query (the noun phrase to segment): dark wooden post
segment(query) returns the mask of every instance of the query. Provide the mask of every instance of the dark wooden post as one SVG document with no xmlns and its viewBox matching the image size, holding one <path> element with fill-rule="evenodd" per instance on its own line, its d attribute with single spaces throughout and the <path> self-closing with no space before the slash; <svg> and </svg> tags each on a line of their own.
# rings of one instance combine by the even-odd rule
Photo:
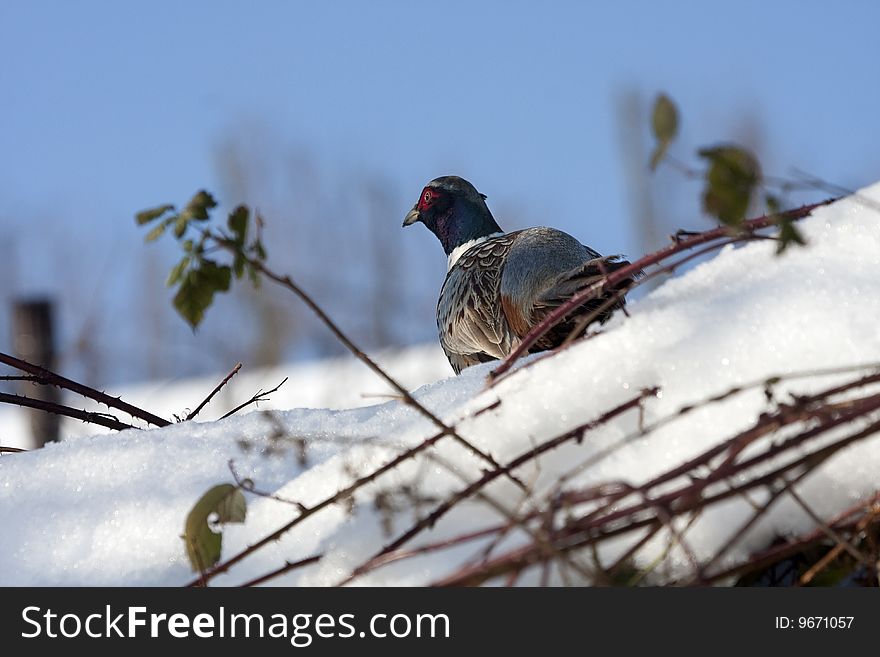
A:
<svg viewBox="0 0 880 657">
<path fill-rule="evenodd" d="M 50 370 L 55 370 L 55 351 L 52 303 L 47 299 L 28 299 L 14 302 L 13 313 L 13 337 L 14 349 L 17 357 Z M 57 441 L 59 437 L 60 416 L 37 410 L 29 410 L 30 422 L 34 447 L 40 447 L 49 442 Z M 25 381 L 19 387 L 20 394 L 46 401 L 60 404 L 60 391 L 56 386 L 37 384 Z"/>
</svg>

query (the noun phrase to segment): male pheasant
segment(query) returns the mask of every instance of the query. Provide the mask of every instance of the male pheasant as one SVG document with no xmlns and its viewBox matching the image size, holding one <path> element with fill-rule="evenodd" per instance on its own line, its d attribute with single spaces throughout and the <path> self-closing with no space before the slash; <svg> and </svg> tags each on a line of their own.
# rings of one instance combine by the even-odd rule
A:
<svg viewBox="0 0 880 657">
<path fill-rule="evenodd" d="M 456 374 L 475 364 L 503 358 L 516 348 L 524 336 L 546 316 L 576 293 L 611 272 L 630 263 L 615 256 L 605 257 L 568 234 L 552 228 L 539 227 L 504 233 L 494 219 L 485 202 L 485 195 L 479 193 L 470 182 L 456 176 L 444 176 L 433 180 L 423 189 L 418 201 L 405 217 L 403 227 L 420 221 L 438 237 L 448 257 L 448 270 L 437 305 L 437 320 L 440 342 Z M 633 280 L 628 278 L 599 297 L 586 301 L 532 346 L 531 352 L 544 351 L 560 345 L 579 324 L 579 320 L 591 313 L 613 296 L 620 299 L 601 312 L 594 320 L 603 323 L 624 304 L 623 293 Z"/>
</svg>

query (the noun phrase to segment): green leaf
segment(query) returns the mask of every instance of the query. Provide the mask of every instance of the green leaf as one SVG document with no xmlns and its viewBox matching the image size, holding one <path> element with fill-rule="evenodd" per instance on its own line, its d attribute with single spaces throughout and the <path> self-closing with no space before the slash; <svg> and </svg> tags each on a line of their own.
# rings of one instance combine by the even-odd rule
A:
<svg viewBox="0 0 880 657">
<path fill-rule="evenodd" d="M 177 218 L 175 223 L 174 234 L 178 239 L 182 237 L 186 231 L 189 221 L 185 215 L 181 214 Z"/>
<path fill-rule="evenodd" d="M 231 282 L 232 271 L 230 267 L 226 265 L 219 265 L 215 262 L 211 260 L 204 260 L 200 269 L 201 274 L 205 284 L 212 286 L 213 291 L 226 291 L 230 288 Z"/>
<path fill-rule="evenodd" d="M 244 255 L 240 252 L 235 254 L 233 266 L 233 271 L 236 279 L 241 279 L 244 273 L 247 261 Z"/>
<path fill-rule="evenodd" d="M 142 211 L 136 214 L 136 219 L 137 225 L 142 225 L 149 223 L 165 214 L 166 212 L 174 210 L 174 206 L 169 204 L 158 206 L 158 207 Z"/>
<path fill-rule="evenodd" d="M 229 215 L 228 222 L 229 228 L 235 237 L 235 242 L 239 245 L 243 245 L 246 239 L 249 215 L 249 209 L 244 205 L 240 205 Z"/>
<path fill-rule="evenodd" d="M 806 240 L 790 219 L 784 218 L 780 218 L 778 224 L 780 228 L 777 245 L 776 254 L 781 255 L 786 249 L 795 244 L 802 246 L 806 245 Z"/>
<path fill-rule="evenodd" d="M 678 111 L 673 101 L 666 94 L 660 93 L 655 101 L 652 114 L 652 130 L 657 142 L 655 149 L 651 157 L 650 166 L 653 171 L 665 155 L 670 144 L 677 134 L 678 130 Z"/>
<path fill-rule="evenodd" d="M 699 155 L 709 161 L 703 195 L 703 208 L 705 212 L 716 217 L 723 223 L 735 227 L 739 226 L 745 217 L 753 192 L 760 180 L 760 170 L 756 159 L 746 150 L 733 146 L 720 146 L 699 150 Z"/>
<path fill-rule="evenodd" d="M 166 284 L 169 288 L 179 282 L 183 275 L 191 260 L 191 257 L 187 255 L 170 271 Z"/>
<path fill-rule="evenodd" d="M 678 128 L 678 111 L 673 101 L 666 94 L 660 93 L 655 101 L 652 117 L 652 127 L 654 134 L 658 141 L 671 141 L 676 136 Z"/>
<path fill-rule="evenodd" d="M 775 222 L 780 228 L 776 251 L 777 256 L 784 253 L 789 247 L 796 244 L 802 246 L 806 245 L 806 240 L 790 218 L 780 214 L 782 203 L 776 196 L 769 194 L 765 194 L 765 201 L 769 215 L 776 215 Z"/>
<path fill-rule="evenodd" d="M 221 484 L 213 487 L 204 494 L 191 509 L 185 522 L 184 539 L 188 557 L 193 571 L 200 571 L 211 567 L 219 561 L 222 547 L 222 533 L 214 532 L 209 523 L 209 518 L 216 513 L 216 523 L 243 523 L 246 517 L 246 502 L 244 496 L 237 486 L 230 484 Z"/>
<path fill-rule="evenodd" d="M 781 203 L 779 199 L 775 196 L 770 194 L 765 194 L 765 203 L 770 214 L 778 214 L 781 208 Z"/>
<path fill-rule="evenodd" d="M 172 301 L 175 308 L 190 326 L 194 329 L 200 324 L 204 317 L 204 313 L 213 301 L 214 290 L 212 286 L 205 284 L 201 271 L 197 269 L 191 269 L 183 279 Z"/>
<path fill-rule="evenodd" d="M 261 241 L 258 240 L 254 243 L 253 248 L 257 258 L 260 262 L 265 261 L 266 257 L 266 252 Z"/>
<path fill-rule="evenodd" d="M 182 212 L 188 219 L 194 219 L 202 221 L 209 219 L 208 211 L 213 208 L 216 207 L 217 203 L 211 194 L 204 190 L 199 190 L 189 202 Z"/>
<path fill-rule="evenodd" d="M 154 241 L 163 235 L 168 225 L 168 221 L 164 221 L 157 225 L 146 235 L 145 240 L 146 242 L 150 242 Z"/>
<path fill-rule="evenodd" d="M 190 269 L 186 276 L 182 278 L 178 290 L 173 299 L 173 305 L 178 312 L 194 330 L 203 320 L 206 311 L 211 305 L 216 292 L 227 291 L 231 284 L 232 269 L 226 265 L 219 265 L 215 262 L 210 260 L 202 260 L 198 268 Z"/>
</svg>

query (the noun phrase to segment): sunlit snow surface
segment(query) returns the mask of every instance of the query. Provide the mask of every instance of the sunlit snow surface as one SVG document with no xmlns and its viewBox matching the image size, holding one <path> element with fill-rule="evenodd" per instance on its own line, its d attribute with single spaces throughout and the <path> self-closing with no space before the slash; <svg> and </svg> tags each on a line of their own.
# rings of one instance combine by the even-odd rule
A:
<svg viewBox="0 0 880 657">
<path fill-rule="evenodd" d="M 459 432 L 503 464 L 539 441 L 582 423 L 633 397 L 641 388 L 660 386 L 663 397 L 646 402 L 646 422 L 736 385 L 788 372 L 880 361 L 880 211 L 880 183 L 855 196 L 819 210 L 800 224 L 810 245 L 775 258 L 773 242 L 758 242 L 724 252 L 629 305 L 630 318 L 616 316 L 601 335 L 535 363 L 488 389 L 485 380 L 491 363 L 418 388 L 417 399 L 449 423 L 464 418 Z M 398 400 L 349 410 L 256 411 L 218 422 L 188 423 L 157 430 L 74 437 L 41 450 L 0 458 L 0 585 L 177 585 L 193 578 L 180 537 L 187 512 L 199 496 L 214 484 L 232 481 L 228 461 L 261 490 L 310 506 L 436 431 L 428 421 Z M 447 437 L 425 458 L 411 460 L 359 491 L 353 509 L 332 505 L 213 581 L 231 586 L 317 552 L 326 555 L 318 563 L 273 580 L 273 584 L 333 585 L 415 520 L 412 508 L 393 514 L 390 531 L 372 498 L 410 483 L 434 505 L 478 475 L 485 464 Z M 766 406 L 761 387 L 690 415 L 621 448 L 577 476 L 573 486 L 620 480 L 637 485 L 747 427 Z M 797 490 L 818 513 L 830 516 L 878 489 L 880 439 L 875 436 L 842 451 L 805 480 Z M 565 471 L 633 431 L 638 418 L 632 412 L 587 435 L 583 443 L 554 450 L 516 473 L 540 495 Z M 385 565 L 354 581 L 361 584 L 420 585 L 439 579 L 475 557 L 486 544 L 477 542 Z M 247 523 L 224 529 L 223 553 L 226 558 L 295 517 L 296 507 L 273 499 L 250 496 Z M 767 545 L 778 534 L 807 531 L 816 525 L 791 499 L 781 499 L 726 557 L 728 565 Z M 686 535 L 697 558 L 708 558 L 753 511 L 741 497 L 706 511 Z M 477 500 L 462 504 L 410 544 L 416 547 L 504 521 L 488 503 Z M 388 391 L 384 384 L 341 371 L 328 377 L 350 395 Z M 520 492 L 501 479 L 485 491 L 511 511 L 519 510 Z M 689 562 L 674 549 L 657 575 L 670 578 L 688 573 Z M 778 390 L 813 391 L 843 379 L 828 377 L 785 382 Z M 198 390 L 180 390 L 178 404 L 193 406 L 213 385 L 207 382 Z M 656 541 L 637 554 L 638 565 L 651 564 L 665 547 Z M 278 431 L 306 441 L 306 465 L 299 465 L 297 443 L 277 439 Z M 425 356 L 424 383 L 438 377 L 438 355 Z M 407 370 L 407 384 L 419 379 L 412 367 L 387 360 L 391 374 Z M 497 549 L 522 544 L 524 536 L 513 532 Z M 500 405 L 473 418 L 469 416 L 499 400 Z M 260 380 L 257 387 L 272 387 L 278 381 Z M 623 545 L 607 547 L 609 557 Z"/>
</svg>

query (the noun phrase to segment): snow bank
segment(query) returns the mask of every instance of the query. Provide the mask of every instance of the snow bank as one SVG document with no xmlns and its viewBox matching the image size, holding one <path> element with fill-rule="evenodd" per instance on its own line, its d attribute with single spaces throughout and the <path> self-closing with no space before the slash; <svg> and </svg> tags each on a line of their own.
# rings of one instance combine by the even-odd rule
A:
<svg viewBox="0 0 880 657">
<path fill-rule="evenodd" d="M 616 317 L 599 336 L 531 365 L 487 389 L 484 382 L 491 363 L 418 389 L 416 397 L 448 423 L 464 418 L 459 431 L 501 463 L 521 453 L 538 439 L 565 431 L 631 398 L 641 387 L 660 386 L 664 394 L 646 405 L 648 423 L 734 385 L 792 371 L 880 362 L 880 213 L 861 199 L 880 201 L 880 183 L 855 196 L 819 210 L 801 224 L 810 246 L 776 258 L 773 243 L 758 242 L 724 252 L 630 305 L 630 318 Z M 256 412 L 214 423 L 190 423 L 157 430 L 73 438 L 38 451 L 0 458 L 0 584 L 176 585 L 192 578 L 180 536 L 188 509 L 210 485 L 230 481 L 229 460 L 261 490 L 309 506 L 435 432 L 415 410 L 393 401 L 357 409 Z M 425 510 L 478 475 L 484 463 L 446 437 L 426 458 L 411 460 L 356 493 L 354 507 L 330 506 L 214 581 L 233 585 L 319 551 L 325 555 L 318 563 L 272 581 L 276 584 L 333 585 L 413 522 L 413 510 L 404 509 L 388 518 L 373 502 L 375 495 L 410 483 L 426 500 Z M 619 479 L 637 485 L 748 426 L 766 405 L 759 388 L 694 413 L 620 449 L 579 474 L 572 483 L 581 486 Z M 797 489 L 820 514 L 831 514 L 876 491 L 880 465 L 880 440 L 875 436 L 842 451 Z M 540 494 L 568 469 L 631 433 L 637 420 L 629 413 L 589 434 L 582 444 L 562 447 L 516 473 Z M 419 585 L 440 578 L 479 553 L 482 543 L 471 544 L 392 563 L 355 580 L 360 584 Z M 296 516 L 296 508 L 279 500 L 250 496 L 247 523 L 224 529 L 224 557 L 232 554 Z M 703 513 L 686 535 L 698 557 L 709 557 L 752 510 L 740 497 Z M 812 529 L 813 520 L 786 498 L 777 503 L 725 559 L 729 564 L 768 544 L 778 533 Z M 410 545 L 422 545 L 503 521 L 497 510 L 478 500 L 461 504 Z M 522 500 L 515 486 L 499 479 L 484 492 L 513 512 Z M 667 577 L 687 572 L 687 560 L 673 549 L 660 572 Z M 779 389 L 806 392 L 834 382 L 827 377 L 783 383 Z M 636 557 L 640 565 L 652 563 L 664 546 L 650 543 Z M 277 438 L 280 430 L 307 443 L 304 465 L 298 459 L 297 441 Z M 473 417 L 467 416 L 500 400 L 498 407 Z M 504 547 L 525 540 L 513 532 Z"/>
<path fill-rule="evenodd" d="M 246 365 L 211 401 L 199 415 L 201 421 L 219 417 L 246 401 L 259 390 L 270 390 L 287 378 L 283 386 L 254 407 L 265 410 L 296 408 L 319 408 L 336 409 L 351 408 L 374 404 L 384 396 L 391 396 L 395 391 L 358 360 L 350 357 L 339 357 L 269 368 L 251 369 Z M 188 415 L 214 388 L 223 377 L 223 373 L 208 377 L 156 381 L 124 386 L 106 392 L 167 419 Z M 449 375 L 452 371 L 438 343 L 381 351 L 372 355 L 382 367 L 394 372 L 399 382 L 411 388 Z M 27 412 L 20 407 L 0 404 L 0 446 L 32 448 Z M 62 439 L 108 433 L 112 430 L 62 417 L 60 432 Z M 62 403 L 77 408 L 95 412 L 106 412 L 107 408 L 65 391 Z M 121 414 L 120 419 L 127 422 L 132 419 Z"/>
</svg>

